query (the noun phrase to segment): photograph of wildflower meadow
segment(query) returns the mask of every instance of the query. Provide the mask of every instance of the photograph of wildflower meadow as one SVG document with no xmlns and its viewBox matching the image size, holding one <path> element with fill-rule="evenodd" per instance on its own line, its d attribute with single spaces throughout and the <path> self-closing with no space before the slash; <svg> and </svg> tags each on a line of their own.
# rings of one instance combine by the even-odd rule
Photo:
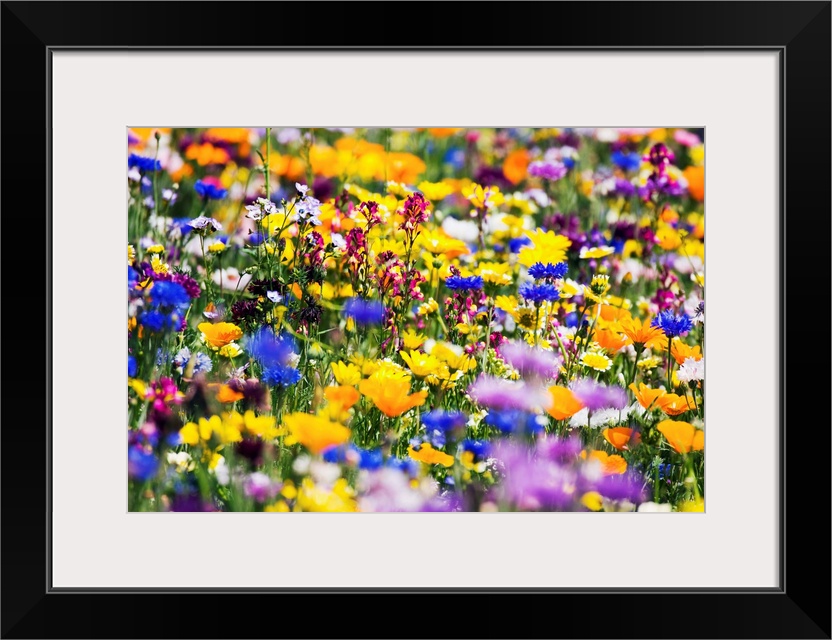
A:
<svg viewBox="0 0 832 640">
<path fill-rule="evenodd" d="M 128 242 L 128 509 L 140 512 L 326 512 L 463 511 L 704 512 L 704 130 L 679 128 L 314 128 L 133 128 L 127 130 Z"/>
</svg>

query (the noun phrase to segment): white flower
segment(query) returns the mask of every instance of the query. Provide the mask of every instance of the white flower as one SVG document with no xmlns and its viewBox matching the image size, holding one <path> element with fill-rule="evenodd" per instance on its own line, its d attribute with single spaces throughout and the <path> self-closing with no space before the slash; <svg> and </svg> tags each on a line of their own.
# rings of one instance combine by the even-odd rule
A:
<svg viewBox="0 0 832 640">
<path fill-rule="evenodd" d="M 704 379 L 704 357 L 697 360 L 688 356 L 680 367 L 677 374 L 679 380 L 683 382 L 700 381 Z"/>
<path fill-rule="evenodd" d="M 331 241 L 334 247 L 343 252 L 346 248 L 346 242 L 344 238 L 341 234 L 337 233 L 331 233 Z"/>
<path fill-rule="evenodd" d="M 589 420 L 589 425 L 592 429 L 604 426 L 613 426 L 623 423 L 627 418 L 630 410 L 629 406 L 620 410 L 612 408 L 593 411 Z M 574 414 L 570 420 L 570 426 L 574 428 L 587 426 L 587 418 L 588 410 L 585 408 Z"/>
<path fill-rule="evenodd" d="M 295 186 L 297 190 L 301 195 L 301 197 L 306 197 L 308 189 L 309 189 L 308 185 L 302 184 L 295 182 Z"/>
<path fill-rule="evenodd" d="M 267 291 L 266 294 L 267 297 L 272 303 L 277 304 L 282 300 L 282 296 L 276 291 Z"/>
<path fill-rule="evenodd" d="M 224 457 L 220 456 L 218 461 L 213 470 L 213 472 L 219 484 L 225 486 L 229 484 L 230 478 L 230 472 Z"/>
<path fill-rule="evenodd" d="M 194 230 L 204 230 L 210 227 L 215 231 L 221 230 L 222 226 L 216 219 L 207 217 L 203 215 L 201 215 L 188 223 Z"/>
<path fill-rule="evenodd" d="M 128 180 L 135 182 L 140 182 L 142 177 L 141 173 L 137 167 L 131 167 L 128 172 Z"/>
<path fill-rule="evenodd" d="M 479 231 L 476 223 L 469 221 L 462 221 L 452 217 L 446 217 L 442 223 L 442 230 L 451 237 L 466 242 L 477 242 L 479 235 Z"/>
<path fill-rule="evenodd" d="M 277 134 L 277 139 L 280 144 L 288 144 L 296 141 L 300 139 L 301 133 L 299 129 L 291 127 L 287 127 L 280 130 Z"/>
<path fill-rule="evenodd" d="M 252 277 L 250 274 L 240 274 L 236 268 L 229 267 L 224 269 L 215 271 L 212 276 L 212 281 L 224 291 L 244 291 Z"/>
<path fill-rule="evenodd" d="M 638 512 L 659 513 L 667 513 L 672 512 L 672 504 L 667 503 L 643 502 L 645 503 L 640 504 L 637 510 Z"/>
</svg>

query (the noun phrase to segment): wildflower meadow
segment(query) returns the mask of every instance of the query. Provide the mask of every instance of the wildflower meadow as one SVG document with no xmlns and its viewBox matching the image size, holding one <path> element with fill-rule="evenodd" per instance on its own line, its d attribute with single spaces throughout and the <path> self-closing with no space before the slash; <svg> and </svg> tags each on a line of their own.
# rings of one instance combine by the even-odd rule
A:
<svg viewBox="0 0 832 640">
<path fill-rule="evenodd" d="M 270 512 L 515 511 L 704 512 L 704 130 L 683 128 L 321 129 L 274 128 L 142 129 L 128 129 L 127 482 L 129 511 Z"/>
</svg>

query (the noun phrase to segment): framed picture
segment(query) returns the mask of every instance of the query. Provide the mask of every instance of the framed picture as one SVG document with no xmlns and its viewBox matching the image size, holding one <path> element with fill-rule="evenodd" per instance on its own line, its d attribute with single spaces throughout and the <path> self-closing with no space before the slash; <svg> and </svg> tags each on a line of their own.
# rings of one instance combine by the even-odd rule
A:
<svg viewBox="0 0 832 640">
<path fill-rule="evenodd" d="M 829 521 L 814 515 L 829 499 L 829 431 L 817 426 L 817 402 L 803 402 L 805 388 L 828 388 L 828 366 L 804 363 L 810 318 L 828 318 L 828 299 L 801 288 L 829 264 L 830 3 L 701 3 L 615 3 L 489 4 L 443 8 L 443 26 L 417 5 L 407 23 L 360 5 L 233 3 L 4 3 L 2 9 L 6 234 L 3 478 L 2 637 L 250 636 L 276 623 L 227 606 L 257 597 L 259 609 L 324 595 L 328 612 L 310 633 L 336 636 L 369 605 L 357 594 L 443 597 L 419 612 L 459 636 L 473 624 L 449 597 L 523 594 L 539 605 L 584 613 L 551 621 L 552 635 L 631 637 L 830 637 Z M 481 612 L 525 636 L 540 622 L 493 600 Z M 124 333 L 123 244 L 128 243 L 127 339 Z M 786 371 L 801 385 L 786 404 Z M 529 29 L 556 14 L 558 29 Z M 99 615 L 115 601 L 122 620 Z"/>
</svg>

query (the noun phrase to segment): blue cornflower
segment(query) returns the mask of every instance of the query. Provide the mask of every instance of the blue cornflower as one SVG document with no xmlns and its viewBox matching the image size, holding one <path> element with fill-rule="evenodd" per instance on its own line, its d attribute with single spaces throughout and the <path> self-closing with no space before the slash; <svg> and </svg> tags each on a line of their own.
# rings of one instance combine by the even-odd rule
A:
<svg viewBox="0 0 832 640">
<path fill-rule="evenodd" d="M 134 289 L 136 284 L 138 281 L 138 274 L 134 268 L 128 265 L 128 290 Z"/>
<path fill-rule="evenodd" d="M 416 461 L 409 458 L 407 459 L 402 459 L 391 456 L 386 461 L 386 466 L 403 472 L 412 477 L 416 477 L 419 473 L 420 468 Z"/>
<path fill-rule="evenodd" d="M 173 322 L 171 320 L 170 314 L 163 313 L 157 310 L 150 310 L 140 316 L 139 323 L 154 332 L 161 332 L 164 328 L 173 326 Z"/>
<path fill-rule="evenodd" d="M 517 238 L 509 239 L 509 249 L 511 253 L 519 253 L 523 246 L 527 246 L 532 244 L 531 239 L 525 236 Z"/>
<path fill-rule="evenodd" d="M 252 233 L 247 236 L 247 243 L 253 246 L 257 246 L 263 243 L 266 238 L 264 234 L 260 233 Z"/>
<path fill-rule="evenodd" d="M 285 367 L 296 353 L 294 339 L 288 334 L 282 333 L 276 334 L 272 328 L 267 326 L 261 328 L 244 340 L 244 346 L 251 356 L 264 368 Z"/>
<path fill-rule="evenodd" d="M 384 461 L 382 453 L 380 449 L 367 450 L 358 448 L 356 448 L 360 456 L 358 465 L 360 469 L 374 470 L 379 468 L 383 465 Z"/>
<path fill-rule="evenodd" d="M 465 160 L 465 152 L 462 148 L 451 147 L 446 152 L 443 158 L 443 163 L 452 165 L 455 169 L 460 169 L 464 166 Z"/>
<path fill-rule="evenodd" d="M 362 326 L 379 324 L 383 321 L 385 310 L 384 305 L 379 302 L 353 297 L 346 301 L 343 312 L 345 316 L 353 319 L 357 325 Z"/>
<path fill-rule="evenodd" d="M 135 377 L 137 373 L 137 362 L 134 356 L 128 356 L 128 377 Z"/>
<path fill-rule="evenodd" d="M 198 180 L 194 186 L 195 191 L 204 198 L 209 199 L 217 199 L 217 200 L 225 198 L 227 194 L 227 190 L 218 188 L 212 184 L 201 181 L 203 180 Z"/>
<path fill-rule="evenodd" d="M 184 287 L 177 283 L 169 281 L 157 281 L 153 285 L 149 292 L 150 300 L 155 307 L 183 308 L 186 309 L 190 304 L 190 297 Z"/>
<path fill-rule="evenodd" d="M 135 154 L 130 154 L 128 157 L 128 168 L 136 167 L 143 171 L 161 170 L 161 162 L 152 158 L 142 156 Z"/>
<path fill-rule="evenodd" d="M 556 264 L 536 262 L 528 269 L 528 273 L 536 280 L 547 279 L 562 279 L 566 274 L 568 270 L 568 266 L 566 262 L 560 262 Z"/>
<path fill-rule="evenodd" d="M 624 171 L 635 171 L 640 167 L 642 159 L 640 155 L 635 153 L 625 153 L 621 151 L 616 151 L 611 154 L 611 161 Z"/>
<path fill-rule="evenodd" d="M 468 277 L 458 276 L 450 276 L 444 281 L 447 287 L 452 290 L 479 290 L 483 288 L 483 278 L 480 276 L 472 276 Z"/>
<path fill-rule="evenodd" d="M 141 445 L 136 446 L 130 446 L 128 454 L 128 473 L 131 478 L 142 481 L 148 481 L 154 477 L 158 468 L 158 459 L 152 451 L 148 452 Z"/>
<path fill-rule="evenodd" d="M 440 409 L 436 409 L 422 415 L 422 421 L 427 429 L 437 429 L 443 431 L 455 430 L 464 428 L 468 419 L 465 413 L 458 411 L 444 411 Z"/>
<path fill-rule="evenodd" d="M 577 327 L 579 317 L 577 312 L 572 312 L 567 314 L 564 320 L 567 327 L 570 328 Z"/>
<path fill-rule="evenodd" d="M 519 291 L 520 296 L 536 304 L 546 301 L 552 301 L 557 300 L 559 296 L 557 288 L 554 285 L 546 283 L 542 284 L 525 283 L 520 286 Z"/>
<path fill-rule="evenodd" d="M 271 386 L 277 386 L 288 387 L 297 383 L 301 378 L 300 371 L 292 367 L 279 365 L 262 370 L 262 382 Z"/>
<path fill-rule="evenodd" d="M 481 459 L 487 457 L 490 451 L 490 444 L 485 441 L 479 441 L 467 439 L 461 443 L 462 451 L 470 452 L 474 455 L 475 459 Z"/>
<path fill-rule="evenodd" d="M 506 410 L 502 411 L 493 411 L 488 413 L 485 418 L 485 423 L 496 428 L 505 433 L 535 433 L 539 432 L 543 429 L 545 422 L 541 417 L 532 414 L 517 410 Z"/>
<path fill-rule="evenodd" d="M 660 328 L 668 337 L 676 337 L 693 329 L 693 324 L 690 318 L 686 313 L 676 316 L 670 309 L 662 312 L 653 319 L 651 326 Z"/>
</svg>

